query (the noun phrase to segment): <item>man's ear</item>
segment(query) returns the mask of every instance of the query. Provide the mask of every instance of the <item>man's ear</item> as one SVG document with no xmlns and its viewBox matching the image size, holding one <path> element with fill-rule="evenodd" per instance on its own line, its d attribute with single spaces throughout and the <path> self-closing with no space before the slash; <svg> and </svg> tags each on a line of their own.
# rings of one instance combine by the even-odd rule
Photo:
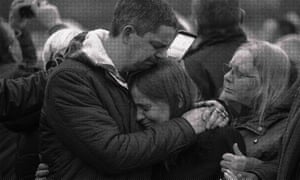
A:
<svg viewBox="0 0 300 180">
<path fill-rule="evenodd" d="M 135 28 L 131 25 L 126 25 L 122 30 L 121 34 L 123 43 L 126 44 L 128 44 L 130 40 L 130 39 L 134 33 L 135 35 L 136 33 L 136 32 Z"/>
</svg>

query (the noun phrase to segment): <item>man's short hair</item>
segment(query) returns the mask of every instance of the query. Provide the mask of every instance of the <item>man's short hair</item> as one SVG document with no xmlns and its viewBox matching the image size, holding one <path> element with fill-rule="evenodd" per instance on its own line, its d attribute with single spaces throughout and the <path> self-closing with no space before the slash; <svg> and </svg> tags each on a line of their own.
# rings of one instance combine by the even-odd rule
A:
<svg viewBox="0 0 300 180">
<path fill-rule="evenodd" d="M 119 0 L 115 6 L 114 15 L 110 32 L 110 36 L 114 37 L 118 36 L 126 25 L 130 25 L 134 26 L 135 30 L 136 30 L 138 35 L 143 35 L 148 32 L 154 32 L 162 25 L 164 25 L 176 28 L 178 27 L 177 19 L 176 18 L 171 7 L 167 3 L 162 0 Z"/>
<path fill-rule="evenodd" d="M 213 29 L 224 28 L 228 28 L 238 26 L 241 20 L 241 11 L 240 7 L 239 0 L 193 0 L 192 5 L 192 9 L 193 17 L 196 18 L 198 24 L 198 28 L 204 28 L 208 29 L 209 28 Z"/>
</svg>

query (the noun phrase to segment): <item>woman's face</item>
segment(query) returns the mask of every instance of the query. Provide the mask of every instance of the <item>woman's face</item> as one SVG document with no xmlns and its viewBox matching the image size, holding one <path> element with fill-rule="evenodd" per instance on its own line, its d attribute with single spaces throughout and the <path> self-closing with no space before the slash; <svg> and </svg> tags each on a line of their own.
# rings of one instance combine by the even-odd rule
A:
<svg viewBox="0 0 300 180">
<path fill-rule="evenodd" d="M 259 74 L 257 70 L 253 65 L 253 57 L 251 53 L 247 50 L 238 50 L 232 59 L 229 65 L 231 70 L 224 75 L 224 85 L 223 90 L 220 96 L 220 99 L 238 102 L 245 105 L 250 106 L 256 92 L 259 86 Z"/>
<path fill-rule="evenodd" d="M 147 128 L 148 128 L 156 124 L 166 121 L 170 119 L 170 107 L 167 103 L 160 101 L 153 101 L 146 96 L 142 93 L 134 86 L 131 91 L 131 94 L 136 105 L 137 109 L 137 121 Z"/>
</svg>

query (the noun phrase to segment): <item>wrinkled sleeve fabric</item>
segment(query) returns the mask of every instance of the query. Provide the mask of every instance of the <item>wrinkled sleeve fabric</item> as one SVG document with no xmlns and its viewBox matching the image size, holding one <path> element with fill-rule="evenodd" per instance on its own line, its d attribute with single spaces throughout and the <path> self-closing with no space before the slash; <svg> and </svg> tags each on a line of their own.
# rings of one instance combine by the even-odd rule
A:
<svg viewBox="0 0 300 180">
<path fill-rule="evenodd" d="M 166 158 L 171 153 L 179 151 L 195 140 L 195 134 L 188 122 L 181 118 L 172 120 L 161 125 L 144 131 L 128 134 L 121 133 L 115 120 L 111 117 L 109 113 L 95 93 L 85 74 L 71 71 L 64 71 L 56 74 L 49 82 L 48 86 L 51 87 L 46 90 L 46 106 L 45 111 L 47 115 L 47 121 L 50 123 L 59 139 L 65 146 L 69 150 L 82 160 L 100 172 L 111 173 L 120 173 L 138 168 L 146 167 L 158 161 Z"/>
<path fill-rule="evenodd" d="M 17 119 L 32 113 L 33 112 L 40 111 L 43 103 L 44 93 L 45 88 L 47 79 L 47 72 L 42 72 L 42 71 L 34 74 L 30 76 L 25 78 L 9 79 L 0 79 L 0 105 L 1 103 L 0 112 L 0 122 L 6 122 L 13 119 Z"/>
</svg>

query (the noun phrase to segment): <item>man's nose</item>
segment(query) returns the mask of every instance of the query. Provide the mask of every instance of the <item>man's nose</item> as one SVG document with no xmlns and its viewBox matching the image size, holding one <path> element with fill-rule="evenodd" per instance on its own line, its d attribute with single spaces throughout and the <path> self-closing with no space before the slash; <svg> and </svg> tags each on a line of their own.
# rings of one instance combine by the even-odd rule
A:
<svg viewBox="0 0 300 180">
<path fill-rule="evenodd" d="M 166 58 L 167 56 L 167 50 L 165 49 L 163 50 L 161 50 L 156 53 L 155 56 L 161 58 Z"/>
</svg>

